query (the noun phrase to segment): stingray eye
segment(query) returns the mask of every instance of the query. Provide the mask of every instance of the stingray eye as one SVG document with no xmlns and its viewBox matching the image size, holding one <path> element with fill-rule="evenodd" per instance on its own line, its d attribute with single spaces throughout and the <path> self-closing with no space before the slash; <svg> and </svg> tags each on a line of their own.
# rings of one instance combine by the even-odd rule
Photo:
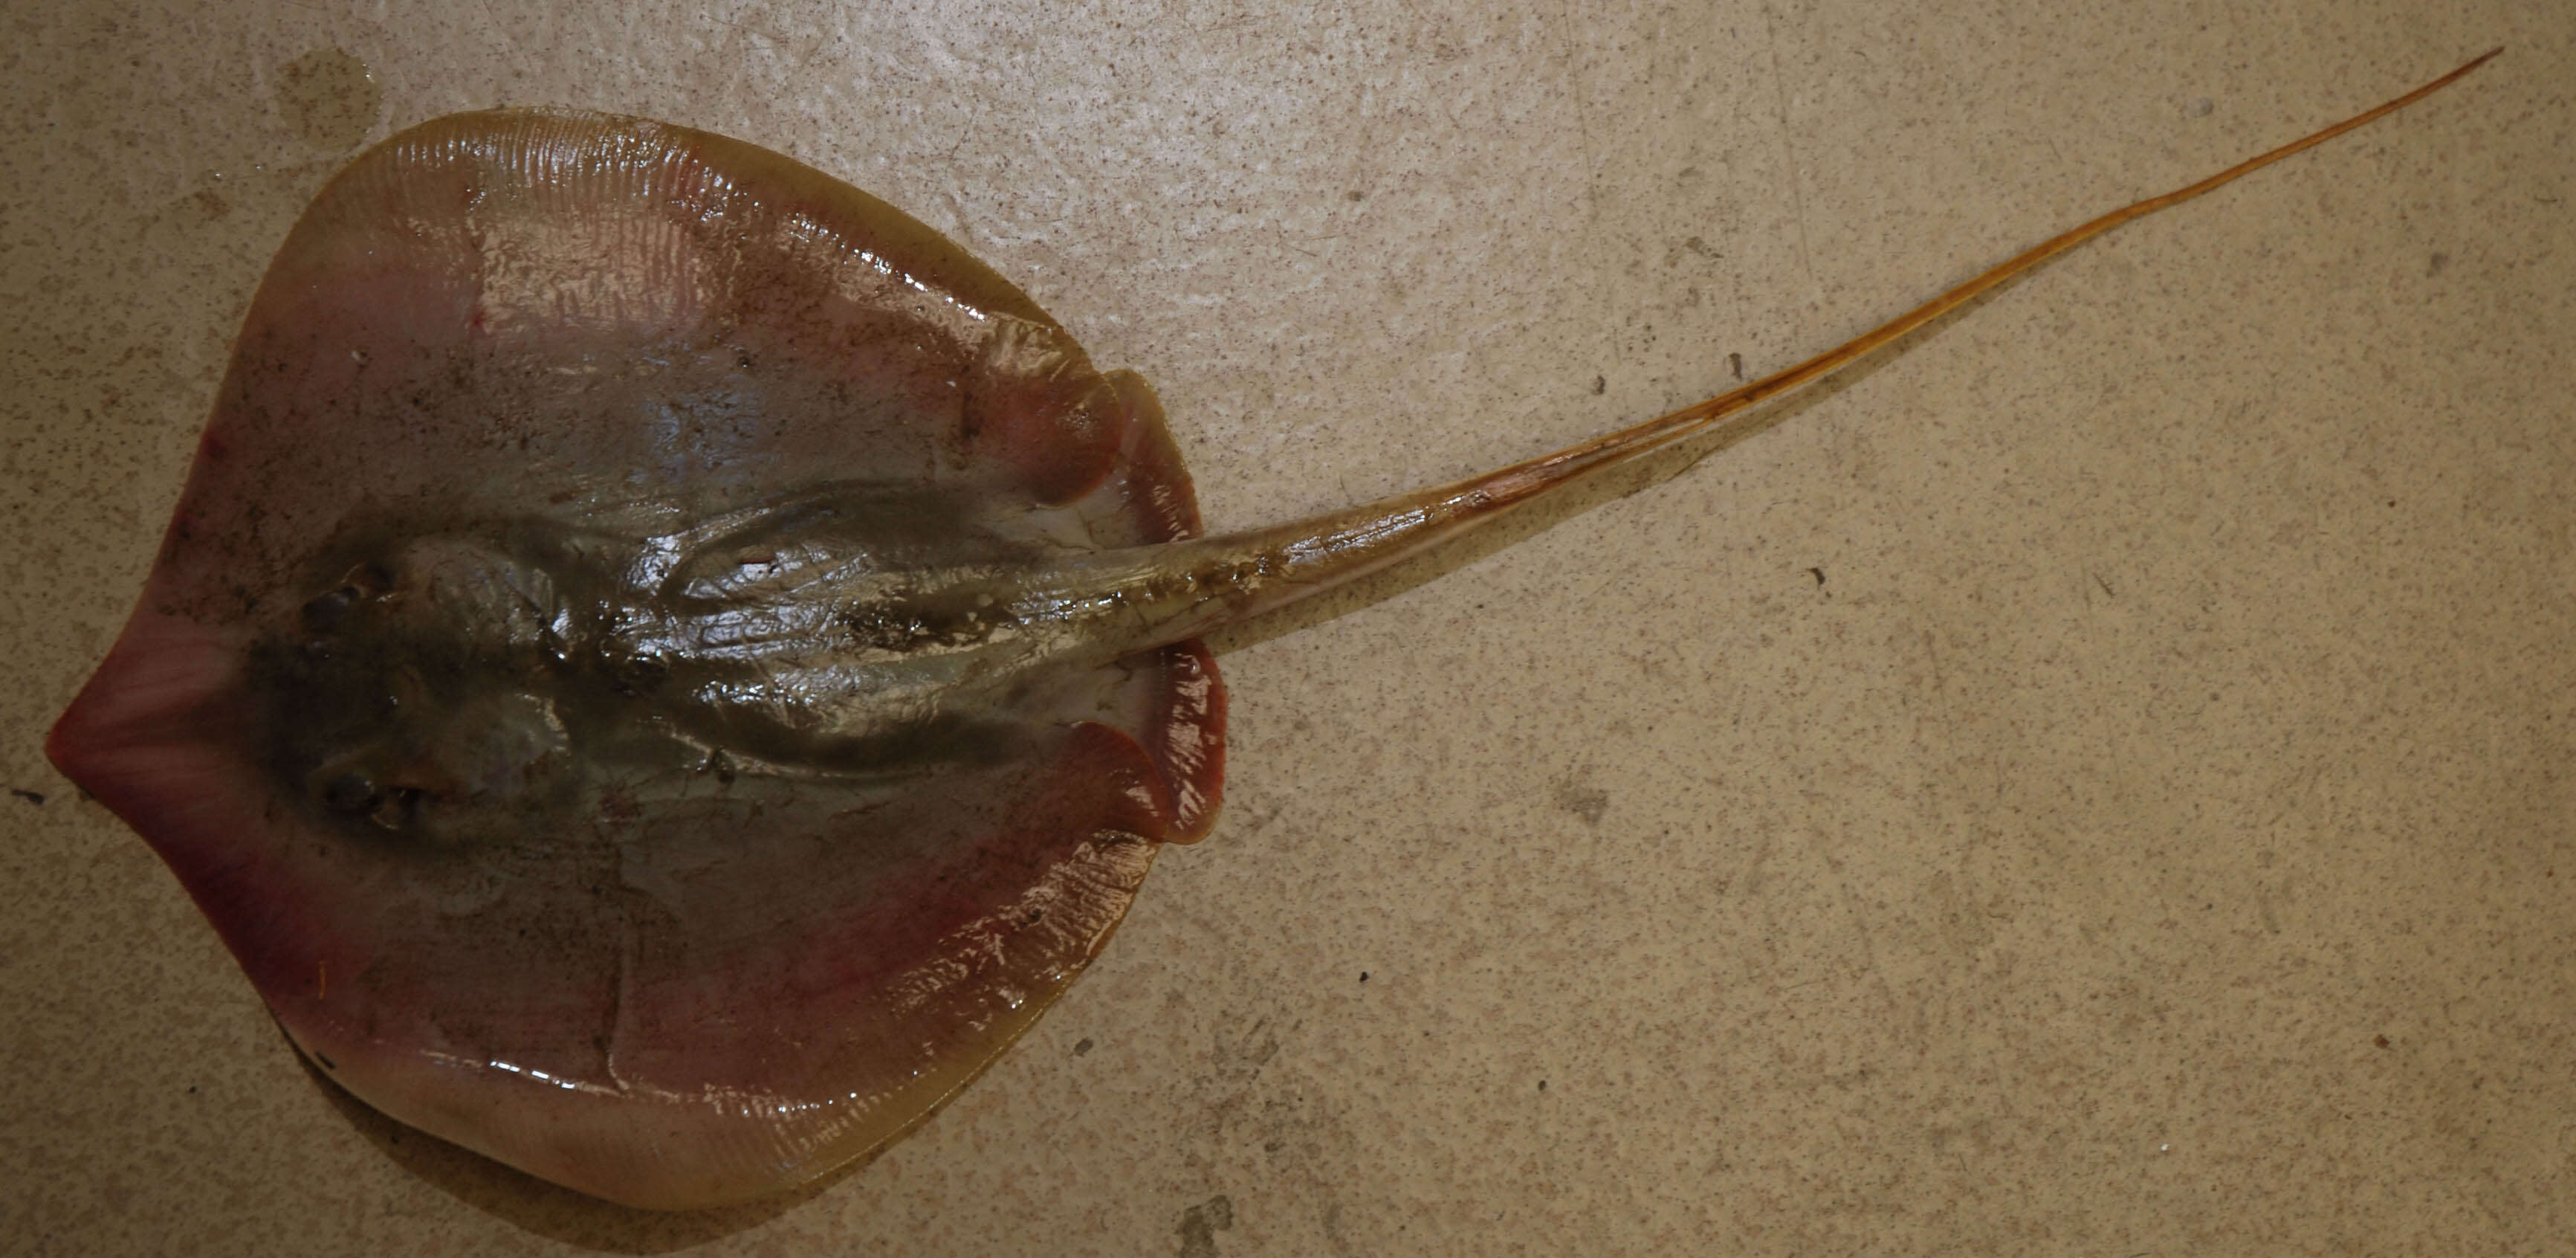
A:
<svg viewBox="0 0 2576 1258">
<path fill-rule="evenodd" d="M 303 604 L 299 612 L 300 623 L 309 632 L 317 634 L 327 633 L 340 625 L 355 601 L 350 590 L 344 587 L 315 597 Z"/>
<path fill-rule="evenodd" d="M 411 825 L 427 792 L 419 786 L 384 782 L 366 769 L 349 765 L 326 766 L 314 774 L 311 789 L 327 809 L 344 816 L 361 817 L 386 830 L 403 830 Z"/>
<path fill-rule="evenodd" d="M 373 814 L 385 801 L 385 794 L 367 774 L 353 769 L 324 774 L 316 790 L 325 806 L 336 812 L 354 815 Z"/>
<path fill-rule="evenodd" d="M 379 597 L 392 588 L 395 579 L 385 567 L 374 563 L 362 563 L 345 573 L 337 587 L 307 601 L 299 610 L 299 622 L 308 633 L 327 634 L 341 625 L 352 608 L 363 601 Z"/>
<path fill-rule="evenodd" d="M 392 572 L 380 564 L 370 562 L 357 565 L 342 577 L 343 591 L 359 598 L 370 598 L 380 596 L 391 589 L 395 581 Z"/>
<path fill-rule="evenodd" d="M 424 793 L 420 788 L 397 786 L 382 791 L 368 815 L 370 820 L 380 827 L 390 830 L 399 830 L 408 826 Z"/>
</svg>

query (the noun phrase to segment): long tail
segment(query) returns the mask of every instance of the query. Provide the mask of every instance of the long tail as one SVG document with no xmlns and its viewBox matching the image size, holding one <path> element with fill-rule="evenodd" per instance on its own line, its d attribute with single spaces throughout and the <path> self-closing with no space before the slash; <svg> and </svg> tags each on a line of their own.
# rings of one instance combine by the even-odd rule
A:
<svg viewBox="0 0 2576 1258">
<path fill-rule="evenodd" d="M 2134 220 L 2201 196 L 2239 178 L 2406 107 L 2458 80 L 2503 51 L 2499 47 L 2397 98 L 2179 189 L 2110 212 L 2038 244 L 1857 338 L 1741 388 L 1606 435 L 1446 486 L 1412 492 L 1284 525 L 1151 548 L 1150 552 L 1106 552 L 1068 577 L 1083 590 L 1059 589 L 1058 596 L 1115 608 L 1125 628 L 1114 654 L 1185 639 L 1307 597 L 1382 567 L 1485 523 L 1541 494 L 1712 429 L 1728 417 L 1818 381 L 2041 263 Z"/>
<path fill-rule="evenodd" d="M 2196 198 L 2253 172 L 2397 111 L 2460 79 L 2503 51 L 2498 47 L 2419 88 L 2310 135 L 2251 158 L 2193 184 L 2107 213 L 2028 249 L 1914 309 L 1842 345 L 1731 392 L 1560 451 L 1463 482 L 1439 493 L 1483 492 L 1496 506 L 1518 501 L 1598 467 L 1624 461 L 1706 429 L 1726 417 L 1819 380 L 1953 310 L 2039 264 L 2132 221 Z"/>
</svg>

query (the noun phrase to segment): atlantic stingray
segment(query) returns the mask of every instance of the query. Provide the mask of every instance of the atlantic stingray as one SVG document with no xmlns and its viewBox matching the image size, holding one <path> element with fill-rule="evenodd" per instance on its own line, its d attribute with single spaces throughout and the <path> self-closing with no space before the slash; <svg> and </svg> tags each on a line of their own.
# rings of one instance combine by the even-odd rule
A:
<svg viewBox="0 0 2576 1258">
<path fill-rule="evenodd" d="M 1019 1036 L 1106 944 L 1162 844 L 1204 838 L 1219 805 L 1225 695 L 1201 636 L 1441 543 L 1570 482 L 1669 445 L 1850 363 L 2053 255 L 2414 102 L 2486 57 L 2401 98 L 2200 182 L 2067 231 L 1851 343 L 1722 397 L 1480 477 L 1274 528 L 1209 539 L 1152 391 L 1133 373 L 1096 371 L 1072 337 L 1009 282 L 893 207 L 776 153 L 698 131 L 622 117 L 530 110 L 453 115 L 393 136 L 336 177 L 298 221 L 259 289 L 139 607 L 48 743 L 55 764 L 146 838 L 201 906 L 297 1047 L 336 1083 L 392 1117 L 572 1188 L 644 1207 L 706 1206 L 776 1192 L 878 1149 L 922 1120 Z"/>
</svg>

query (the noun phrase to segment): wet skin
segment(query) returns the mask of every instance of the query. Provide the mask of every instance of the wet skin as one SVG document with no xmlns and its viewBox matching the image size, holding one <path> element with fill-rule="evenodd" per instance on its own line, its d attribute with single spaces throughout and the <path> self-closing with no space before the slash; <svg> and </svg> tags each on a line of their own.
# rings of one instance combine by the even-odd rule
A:
<svg viewBox="0 0 2576 1258">
<path fill-rule="evenodd" d="M 141 607 L 48 743 L 57 764 L 149 840 L 200 903 L 297 1046 L 342 1086 L 392 1116 L 557 1182 L 637 1206 L 702 1207 L 779 1191 L 881 1148 L 934 1110 L 1029 1026 L 1105 944 L 1161 844 L 1203 838 L 1219 803 L 1225 694 L 1199 636 L 1433 547 L 1577 480 L 1694 436 L 1874 351 L 2048 257 L 2420 98 L 2476 63 L 2417 92 L 2200 183 L 2079 226 L 1858 339 L 1725 396 L 1486 475 L 1267 529 L 1208 539 L 1152 392 L 1130 373 L 1101 373 L 1029 298 L 928 229 L 848 186 L 749 144 L 633 119 L 520 111 L 451 116 L 392 138 L 336 178 L 299 223 L 262 284 Z"/>
</svg>

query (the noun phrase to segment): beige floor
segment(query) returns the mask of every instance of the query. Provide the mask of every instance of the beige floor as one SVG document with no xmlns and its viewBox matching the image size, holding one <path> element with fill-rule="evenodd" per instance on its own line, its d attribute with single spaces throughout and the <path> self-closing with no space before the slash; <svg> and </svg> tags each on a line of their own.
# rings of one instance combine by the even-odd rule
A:
<svg viewBox="0 0 2576 1258">
<path fill-rule="evenodd" d="M 0 381 L 0 668 L 0 1147 L 0 1251 L 15 1253 L 1486 1254 L 1524 1253 L 2543 1254 L 2576 1229 L 2576 19 L 2565 3 L 1732 0 L 1667 8 L 1450 4 L 443 4 L 20 5 L 0 46 Z M 376 1119 L 306 1075 L 184 896 L 140 843 L 44 764 L 40 737 L 128 612 L 253 283 L 301 203 L 359 144 L 440 112 L 504 102 L 598 105 L 731 132 L 847 176 L 967 243 L 1114 363 L 1158 382 L 1215 525 L 1261 522 L 1540 451 L 1788 363 L 2085 214 L 2199 175 L 2504 44 L 2503 59 L 2417 110 L 2066 260 L 1747 441 L 1630 498 L 1607 495 L 1223 647 L 1235 698 L 1229 812 L 1210 843 L 1168 854 L 1108 957 L 1009 1059 L 878 1164 L 784 1203 L 702 1216 L 639 1216 L 542 1186 Z"/>
</svg>

